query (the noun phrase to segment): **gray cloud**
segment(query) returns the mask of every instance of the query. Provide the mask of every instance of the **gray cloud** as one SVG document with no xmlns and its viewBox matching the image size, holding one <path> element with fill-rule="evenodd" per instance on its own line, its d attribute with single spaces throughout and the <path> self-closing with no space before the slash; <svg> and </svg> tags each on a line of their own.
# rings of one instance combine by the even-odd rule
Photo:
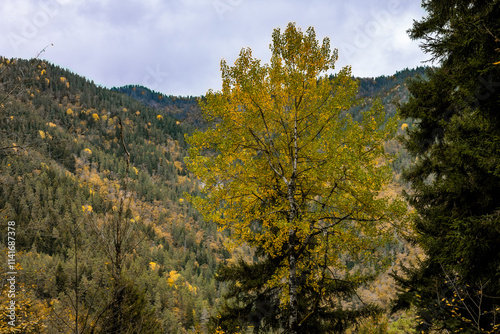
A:
<svg viewBox="0 0 500 334">
<path fill-rule="evenodd" d="M 42 56 L 48 60 L 108 87 L 129 84 L 142 84 L 165 94 L 180 95 L 203 95 L 209 88 L 220 89 L 220 60 L 224 57 L 230 64 L 235 60 L 241 48 L 252 47 L 254 56 L 268 62 L 270 54 L 269 46 L 273 29 L 278 28 L 284 29 L 288 22 L 295 22 L 304 30 L 313 25 L 319 38 L 330 37 L 332 47 L 339 48 L 339 66 L 351 65 L 356 76 L 388 75 L 406 67 L 415 67 L 428 57 L 421 52 L 416 41 L 410 41 L 405 31 L 411 27 L 413 19 L 419 19 L 423 14 L 418 1 L 396 0 L 306 1 L 262 0 L 141 0 L 108 1 L 88 0 L 14 0 L 0 3 L 0 56 L 32 58 L 46 45 L 54 43 Z"/>
</svg>

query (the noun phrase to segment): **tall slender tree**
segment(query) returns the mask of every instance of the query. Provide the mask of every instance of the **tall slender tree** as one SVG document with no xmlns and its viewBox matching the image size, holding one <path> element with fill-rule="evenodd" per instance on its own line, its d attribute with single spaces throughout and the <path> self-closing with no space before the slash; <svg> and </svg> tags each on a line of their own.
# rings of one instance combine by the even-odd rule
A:
<svg viewBox="0 0 500 334">
<path fill-rule="evenodd" d="M 406 196 L 418 215 L 415 221 L 416 240 L 428 257 L 415 267 L 406 269 L 406 276 L 398 278 L 401 291 L 395 305 L 396 309 L 416 305 L 420 319 L 419 330 L 441 329 L 463 333 L 499 332 L 500 325 L 498 308 L 500 304 L 500 204 L 500 171 L 498 163 L 500 156 L 500 67 L 498 63 L 500 46 L 500 1 L 460 1 L 429 0 L 422 3 L 428 15 L 413 26 L 409 32 L 412 39 L 423 39 L 422 47 L 441 67 L 429 70 L 428 78 L 415 81 L 409 86 L 411 99 L 400 108 L 402 116 L 416 119 L 416 126 L 409 130 L 403 142 L 406 148 L 417 160 L 403 175 L 411 183 L 412 191 Z"/>
<path fill-rule="evenodd" d="M 121 191 L 116 214 L 110 214 L 104 222 L 92 221 L 94 230 L 106 257 L 110 260 L 111 291 L 110 302 L 96 317 L 91 333 L 115 333 L 119 334 L 138 333 L 158 333 L 162 330 L 160 323 L 155 317 L 146 300 L 144 292 L 133 284 L 127 277 L 125 273 L 127 258 L 137 246 L 141 240 L 138 236 L 137 224 L 132 221 L 130 207 L 131 199 L 129 191 L 130 154 L 125 143 L 123 123 L 120 117 L 116 116 L 118 120 L 121 147 L 124 151 L 125 169 Z"/>
<path fill-rule="evenodd" d="M 366 274 L 352 270 L 352 262 L 369 264 L 378 261 L 377 247 L 385 243 L 391 234 L 388 222 L 403 211 L 401 204 L 379 196 L 379 192 L 393 177 L 387 162 L 390 158 L 384 151 L 383 144 L 395 134 L 397 119 L 386 120 L 383 108 L 378 104 L 363 114 L 361 122 L 354 121 L 348 111 L 356 102 L 357 85 L 348 66 L 332 77 L 327 75 L 337 61 L 337 50 L 332 51 L 327 37 L 320 44 L 312 27 L 304 33 L 291 22 L 283 33 L 277 28 L 272 35 L 271 63 L 264 65 L 252 56 L 251 50 L 243 49 L 233 67 L 222 61 L 222 92 L 209 91 L 202 106 L 205 118 L 213 125 L 204 132 L 199 131 L 187 139 L 191 145 L 187 165 L 202 180 L 206 197 L 192 199 L 206 219 L 215 221 L 221 229 L 228 229 L 235 244 L 245 243 L 256 248 L 263 263 L 254 268 L 264 272 L 257 288 L 271 296 L 276 309 L 263 320 L 286 329 L 287 333 L 314 332 L 311 322 L 326 304 L 344 314 L 350 312 L 330 292 L 342 290 L 344 297 L 352 296 L 359 283 L 366 280 Z M 346 317 L 346 323 L 354 321 L 356 317 L 372 314 L 373 307 L 361 307 Z M 263 298 L 247 298 L 248 307 L 255 309 Z M 239 289 L 239 293 L 254 293 L 255 281 L 245 283 L 249 290 Z M 227 274 L 227 278 L 238 284 L 238 278 Z M 338 330 L 325 325 L 325 331 Z M 311 304 L 300 298 L 307 295 Z"/>
</svg>

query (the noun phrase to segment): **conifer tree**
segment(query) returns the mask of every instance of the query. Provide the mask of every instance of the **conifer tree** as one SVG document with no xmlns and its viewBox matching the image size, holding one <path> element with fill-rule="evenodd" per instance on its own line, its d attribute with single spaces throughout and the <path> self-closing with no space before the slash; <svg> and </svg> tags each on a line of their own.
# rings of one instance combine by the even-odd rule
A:
<svg viewBox="0 0 500 334">
<path fill-rule="evenodd" d="M 428 79 L 415 80 L 409 87 L 411 99 L 401 107 L 401 116 L 415 118 L 416 126 L 409 130 L 403 142 L 406 148 L 417 160 L 403 175 L 413 189 L 406 195 L 417 214 L 414 224 L 416 235 L 415 239 L 428 257 L 415 267 L 406 269 L 406 276 L 398 278 L 401 291 L 395 305 L 395 309 L 416 306 L 420 319 L 419 330 L 439 329 L 464 333 L 497 332 L 500 328 L 498 307 L 500 303 L 500 203 L 498 194 L 500 189 L 500 171 L 498 162 L 500 154 L 500 68 L 498 61 L 500 54 L 500 1 L 459 1 L 429 0 L 422 3 L 429 15 L 416 23 L 410 31 L 411 38 L 423 40 L 422 47 L 441 67 L 428 70 Z"/>
</svg>

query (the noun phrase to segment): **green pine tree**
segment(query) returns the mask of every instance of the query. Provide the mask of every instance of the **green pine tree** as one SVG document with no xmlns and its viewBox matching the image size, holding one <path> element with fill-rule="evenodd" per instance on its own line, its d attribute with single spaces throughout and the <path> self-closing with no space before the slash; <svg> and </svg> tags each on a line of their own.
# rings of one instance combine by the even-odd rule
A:
<svg viewBox="0 0 500 334">
<path fill-rule="evenodd" d="M 411 95 L 409 102 L 401 106 L 402 117 L 410 117 L 416 120 L 415 126 L 409 130 L 403 141 L 406 148 L 417 160 L 403 175 L 413 188 L 406 196 L 418 215 L 414 222 L 416 240 L 428 257 L 413 268 L 406 268 L 406 276 L 397 278 L 401 291 L 395 304 L 395 309 L 416 306 L 420 320 L 418 329 L 424 331 L 436 329 L 469 333 L 491 333 L 500 330 L 500 321 L 497 309 L 500 303 L 500 203 L 498 195 L 500 188 L 500 170 L 498 162 L 500 157 L 500 69 L 498 64 L 500 41 L 500 1 L 458 1 L 430 0 L 422 3 L 429 15 L 414 25 L 410 32 L 412 39 L 423 39 L 423 50 L 431 54 L 433 59 L 440 62 L 440 67 L 429 71 L 427 80 L 414 80 L 409 87 Z"/>
</svg>

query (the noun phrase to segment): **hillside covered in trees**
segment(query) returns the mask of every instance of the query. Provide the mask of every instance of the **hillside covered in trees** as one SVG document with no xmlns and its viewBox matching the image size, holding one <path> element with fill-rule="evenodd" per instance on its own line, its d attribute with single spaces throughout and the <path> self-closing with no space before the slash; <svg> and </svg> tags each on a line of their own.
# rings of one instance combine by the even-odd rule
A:
<svg viewBox="0 0 500 334">
<path fill-rule="evenodd" d="M 222 304 L 225 285 L 214 280 L 219 264 L 235 263 L 239 257 L 252 259 L 252 251 L 243 247 L 229 252 L 225 245 L 227 234 L 219 233 L 213 223 L 204 220 L 185 198 L 186 194 L 198 196 L 200 185 L 183 163 L 188 149 L 183 137 L 202 123 L 198 102 L 203 97 L 165 97 L 139 86 L 129 86 L 111 90 L 99 87 L 82 77 L 44 61 L 1 58 L 0 71 L 1 154 L 0 161 L 0 207 L 2 211 L 2 228 L 7 232 L 9 220 L 15 222 L 15 241 L 17 278 L 18 324 L 23 324 L 26 333 L 155 332 L 182 333 L 207 332 L 210 318 Z M 407 100 L 406 79 L 423 73 L 423 69 L 401 71 L 389 77 L 359 79 L 359 96 L 366 101 L 351 110 L 354 119 L 378 97 L 385 106 L 389 116 L 395 115 L 394 103 Z M 379 297 L 387 302 L 390 288 L 378 281 L 379 296 L 371 295 L 372 301 Z M 399 249 L 391 249 L 394 261 L 409 251 L 401 244 Z M 397 143 L 387 143 L 389 150 L 399 150 Z M 6 306 L 7 296 L 2 293 L 2 307 Z M 13 329 L 2 323 L 2 331 Z M 7 268 L 3 267 L 2 277 L 6 277 Z M 2 318 L 9 312 L 2 308 Z"/>
<path fill-rule="evenodd" d="M 105 332 L 110 317 L 120 316 L 131 329 L 151 323 L 172 333 L 203 328 L 219 296 L 214 277 L 217 264 L 230 258 L 214 226 L 201 220 L 198 215 L 183 198 L 183 193 L 197 194 L 199 186 L 186 170 L 183 160 L 186 150 L 183 134 L 191 132 L 190 126 L 181 124 L 162 110 L 150 108 L 123 94 L 99 87 L 86 79 L 43 61 L 2 58 L 0 66 L 1 158 L 1 191 L 2 228 L 7 232 L 7 221 L 15 221 L 16 230 L 17 298 L 21 313 L 18 324 L 29 323 L 26 332 Z M 112 314 L 113 292 L 127 290 L 121 306 L 123 315 Z M 2 332 L 9 328 L 2 319 Z M 2 294 L 3 308 L 6 296 Z"/>
</svg>

